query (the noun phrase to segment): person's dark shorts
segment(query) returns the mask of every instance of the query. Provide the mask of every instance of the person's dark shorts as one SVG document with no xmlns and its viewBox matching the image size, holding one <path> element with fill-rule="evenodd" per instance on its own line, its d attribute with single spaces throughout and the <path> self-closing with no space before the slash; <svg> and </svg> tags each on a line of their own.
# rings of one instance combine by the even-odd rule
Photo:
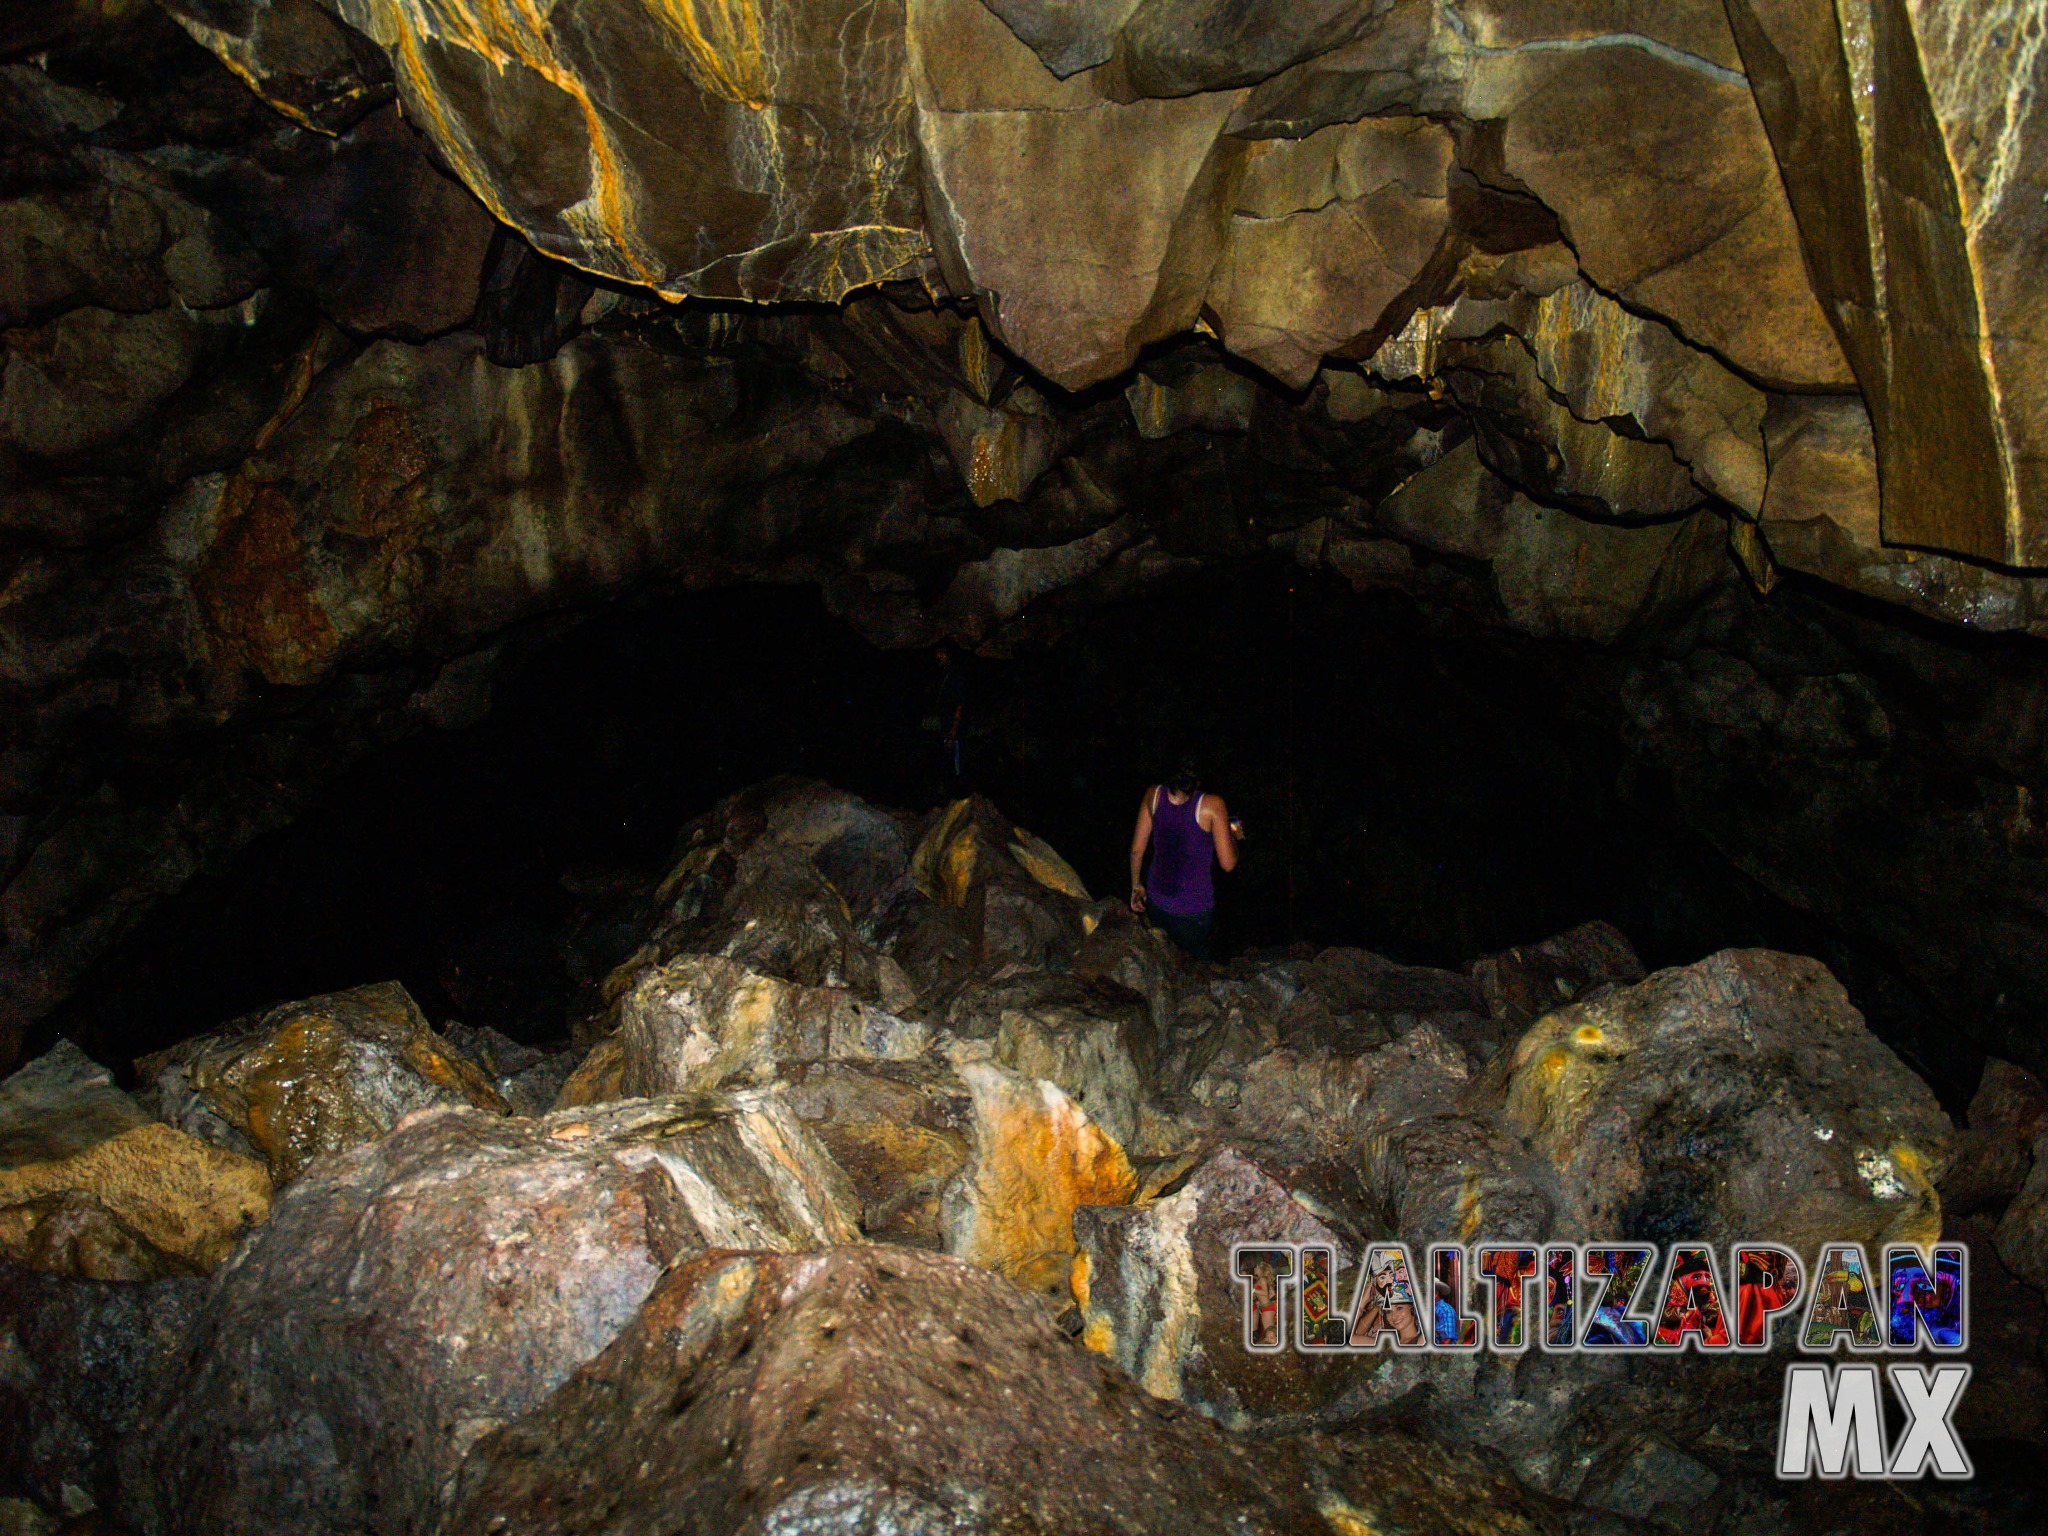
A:
<svg viewBox="0 0 2048 1536">
<path fill-rule="evenodd" d="M 1210 959 L 1214 922 L 1214 911 L 1188 916 L 1172 914 L 1154 907 L 1148 911 L 1152 924 L 1176 945 L 1195 959 L 1206 961 Z"/>
</svg>

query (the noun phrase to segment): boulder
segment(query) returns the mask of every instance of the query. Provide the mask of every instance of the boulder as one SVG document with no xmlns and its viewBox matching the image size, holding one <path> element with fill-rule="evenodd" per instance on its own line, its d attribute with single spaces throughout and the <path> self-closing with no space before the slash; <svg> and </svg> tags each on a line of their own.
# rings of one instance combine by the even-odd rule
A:
<svg viewBox="0 0 2048 1536">
<path fill-rule="evenodd" d="M 1869 1032 L 1838 981 L 1818 961 L 1764 950 L 1726 950 L 1688 967 L 1660 971 L 1639 985 L 1550 1013 L 1531 1028 L 1514 1049 L 1504 1118 L 1557 1177 L 1561 1230 L 1650 1239 L 1741 1240 L 1762 1232 L 1810 1254 L 1828 1240 L 1932 1242 L 1940 1233 L 1941 1207 L 1934 1185 L 1949 1157 L 1951 1128 L 1929 1088 Z"/>
<path fill-rule="evenodd" d="M 1139 1181 L 1124 1149 L 1053 1082 L 1020 1076 L 986 1060 L 962 1059 L 957 1070 L 973 1101 L 972 1141 L 969 1162 L 942 1195 L 941 1228 L 947 1252 L 1003 1274 L 1025 1288 L 1053 1296 L 1065 1292 L 1074 1247 L 1073 1214 L 1082 1206 L 1128 1204 L 1138 1191 Z"/>
<path fill-rule="evenodd" d="M 1331 1404 L 1358 1374 L 1341 1359 L 1300 1354 L 1256 1355 L 1247 1350 L 1241 1283 L 1233 1276 L 1233 1243 L 1316 1243 L 1333 1250 L 1340 1273 L 1354 1270 L 1358 1251 L 1253 1160 L 1227 1146 L 1199 1164 L 1174 1193 L 1144 1205 L 1083 1207 L 1073 1217 L 1077 1249 L 1069 1282 L 1083 1321 L 1082 1342 L 1105 1355 L 1155 1397 L 1188 1402 L 1229 1427 L 1246 1428 L 1257 1419 L 1310 1414 Z"/>
<path fill-rule="evenodd" d="M 1359 1056 L 1284 1048 L 1262 1054 L 1239 1069 L 1214 1064 L 1194 1086 L 1193 1097 L 1219 1113 L 1237 1136 L 1289 1163 L 1346 1158 L 1367 1137 L 1394 1124 L 1451 1110 L 1471 1076 L 1464 1051 L 1429 1024 L 1422 1024 L 1391 1043 Z"/>
<path fill-rule="evenodd" d="M 2035 1139 L 2048 1123 L 2048 1093 L 2032 1073 L 2013 1063 L 1990 1059 L 1967 1111 L 1966 1128 L 1956 1135 L 1953 1160 L 1937 1184 L 1945 1212 L 1956 1214 L 2003 1208 L 2018 1194 L 2032 1166 Z"/>
<path fill-rule="evenodd" d="M 1156 1051 L 1148 1019 L 1105 1017 L 1083 1008 L 1054 1003 L 1032 1009 L 1004 1009 L 995 1042 L 995 1061 L 1024 1076 L 1052 1081 L 1103 1130 L 1135 1155 L 1152 1155 L 1161 1149 L 1150 1146 L 1152 1085 L 1156 1066 Z"/>
<path fill-rule="evenodd" d="M 261 1162 L 154 1121 L 97 1066 L 67 1040 L 0 1083 L 0 1249 L 23 1261 L 82 1274 L 107 1267 L 105 1278 L 142 1278 L 143 1272 L 216 1267 L 249 1228 L 262 1221 L 270 1208 L 271 1178 Z"/>
<path fill-rule="evenodd" d="M 548 1112 L 566 1081 L 581 1063 L 584 1054 L 572 1048 L 543 1049 L 518 1043 L 492 1027 L 449 1023 L 440 1031 L 447 1045 L 478 1067 L 513 1114 L 530 1117 Z"/>
<path fill-rule="evenodd" d="M 970 1156 L 974 1123 L 973 1099 L 965 1083 L 945 1064 L 930 1059 L 914 1062 L 826 1062 L 794 1065 L 787 1070 L 787 1101 L 792 1111 L 845 1172 L 860 1202 L 862 1231 L 872 1239 L 936 1249 L 944 1246 L 940 1223 L 942 1192 L 964 1169 Z"/>
<path fill-rule="evenodd" d="M 1413 1529 L 1463 1536 L 1524 1536 L 1554 1528 L 1542 1505 L 1471 1453 L 1442 1452 L 1389 1432 L 1365 1442 L 1244 1443 L 1182 1406 L 1153 1399 L 1107 1363 L 1064 1340 L 1032 1300 L 993 1277 L 943 1256 L 875 1249 L 841 1249 L 812 1255 L 710 1254 L 674 1269 L 625 1333 L 544 1405 L 480 1442 L 464 1468 L 447 1536 L 513 1531 L 540 1536 L 599 1530 L 696 1536 L 821 1530 L 884 1531 L 1180 1532 L 1237 1536 Z"/>
<path fill-rule="evenodd" d="M 282 1005 L 138 1061 L 139 1074 L 155 1086 L 160 1112 L 168 1122 L 210 1141 L 264 1158 L 279 1185 L 298 1177 L 315 1158 L 381 1138 L 409 1112 L 434 1105 L 467 1104 L 503 1114 L 508 1106 L 479 1069 L 432 1030 L 411 997 L 399 983 L 388 981 Z"/>
<path fill-rule="evenodd" d="M 99 1197 L 85 1190 L 69 1189 L 0 1208 L 0 1256 L 27 1269 L 100 1281 L 144 1282 L 200 1272 L 197 1264 L 164 1251 L 113 1212 Z"/>
<path fill-rule="evenodd" d="M 120 1438 L 143 1422 L 144 1408 L 160 1374 L 174 1366 L 207 1286 L 198 1278 L 178 1278 L 145 1284 L 104 1282 L 37 1273 L 0 1261 L 0 1486 L 27 1492 L 54 1508 L 78 1501 L 64 1498 L 67 1485 L 111 1509 L 117 1488 L 115 1453 Z"/>
<path fill-rule="evenodd" d="M 1493 1239 L 1505 1242 L 1542 1241 L 1556 1230 L 1548 1170 L 1530 1156 L 1518 1141 L 1489 1119 L 1446 1112 L 1407 1121 L 1375 1134 L 1364 1144 L 1361 1160 L 1364 1181 L 1377 1215 L 1391 1233 L 1410 1244 L 1418 1258 L 1429 1244 Z"/>
<path fill-rule="evenodd" d="M 269 1224 L 211 1291 L 193 1330 L 190 1364 L 168 1388 L 123 1456 L 130 1520 L 147 1534 L 432 1530 L 445 1486 L 473 1441 L 541 1401 L 630 1321 L 667 1263 L 713 1246 L 787 1251 L 855 1240 L 854 1205 L 841 1175 L 774 1094 L 742 1094 L 633 1101 L 526 1121 L 445 1105 L 414 1114 L 387 1138 L 317 1162 L 286 1192 Z"/>
<path fill-rule="evenodd" d="M 777 1077 L 782 1064 L 795 1062 L 908 1060 L 924 1054 L 932 1037 L 927 1025 L 904 1020 L 842 987 L 803 985 L 760 974 L 718 956 L 687 955 L 642 973 L 620 1004 L 621 1086 L 626 1094 L 639 1096 L 710 1089 L 730 1083 L 765 1082 Z"/>
</svg>

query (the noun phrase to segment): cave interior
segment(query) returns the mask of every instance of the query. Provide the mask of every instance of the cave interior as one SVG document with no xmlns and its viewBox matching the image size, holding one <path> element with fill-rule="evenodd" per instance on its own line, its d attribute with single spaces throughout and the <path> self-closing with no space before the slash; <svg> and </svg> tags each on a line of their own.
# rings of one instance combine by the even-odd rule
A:
<svg viewBox="0 0 2048 1536">
<path fill-rule="evenodd" d="M 1404 0 L 1081 7 L 1020 0 L 462 8 L 423 0 L 57 0 L 0 22 L 0 1532 L 119 1536 L 507 1532 L 1642 1532 L 2048 1532 L 2048 569 L 2048 382 L 2039 275 L 2048 240 L 2048 72 L 2040 7 Z M 1379 1249 L 1487 1242 L 1783 1242 L 1819 1286 L 1829 1243 L 1968 1245 L 1971 1385 L 1954 1412 L 1971 1475 L 1899 1487 L 1773 1472 L 1787 1330 L 1771 1354 L 1255 1354 L 1241 1346 L 1234 1244 L 1330 1244 L 1335 1312 Z M 1187 764 L 1243 824 L 1207 960 L 1184 954 L 1126 900 L 1134 811 Z"/>
</svg>

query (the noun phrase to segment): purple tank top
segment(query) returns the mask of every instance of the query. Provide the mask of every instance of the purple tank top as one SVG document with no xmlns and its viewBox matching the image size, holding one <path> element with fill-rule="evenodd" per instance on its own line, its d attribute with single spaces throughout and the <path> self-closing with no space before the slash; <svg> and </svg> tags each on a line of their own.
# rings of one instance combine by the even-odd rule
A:
<svg viewBox="0 0 2048 1536">
<path fill-rule="evenodd" d="M 1177 806 L 1163 789 L 1155 790 L 1150 865 L 1146 883 L 1149 904 L 1173 916 L 1198 916 L 1214 909 L 1213 873 L 1214 838 L 1200 827 L 1196 818 L 1203 798 L 1199 793 Z"/>
</svg>

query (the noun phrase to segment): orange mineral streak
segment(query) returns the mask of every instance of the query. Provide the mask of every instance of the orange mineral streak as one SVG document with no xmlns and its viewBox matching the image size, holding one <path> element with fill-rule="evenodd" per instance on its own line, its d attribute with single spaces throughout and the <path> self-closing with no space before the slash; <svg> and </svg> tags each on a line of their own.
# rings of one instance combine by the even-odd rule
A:
<svg viewBox="0 0 2048 1536">
<path fill-rule="evenodd" d="M 663 274 L 643 257 L 641 242 L 633 226 L 632 205 L 603 113 L 586 84 L 556 58 L 547 38 L 547 13 L 533 0 L 516 0 L 511 7 L 489 0 L 474 5 L 452 0 L 437 15 L 446 25 L 443 41 L 479 55 L 500 70 L 515 62 L 550 82 L 576 102 L 584 118 L 589 151 L 590 193 L 581 213 L 571 209 L 565 216 L 584 238 L 603 243 L 628 270 L 588 267 L 602 275 L 655 284 Z M 504 222 L 526 230 L 532 225 L 500 195 L 492 170 L 476 152 L 462 123 L 452 114 L 418 45 L 428 27 L 426 15 L 402 6 L 393 10 L 399 59 L 414 98 L 431 119 L 429 132 L 454 164 L 465 184 Z"/>
</svg>

